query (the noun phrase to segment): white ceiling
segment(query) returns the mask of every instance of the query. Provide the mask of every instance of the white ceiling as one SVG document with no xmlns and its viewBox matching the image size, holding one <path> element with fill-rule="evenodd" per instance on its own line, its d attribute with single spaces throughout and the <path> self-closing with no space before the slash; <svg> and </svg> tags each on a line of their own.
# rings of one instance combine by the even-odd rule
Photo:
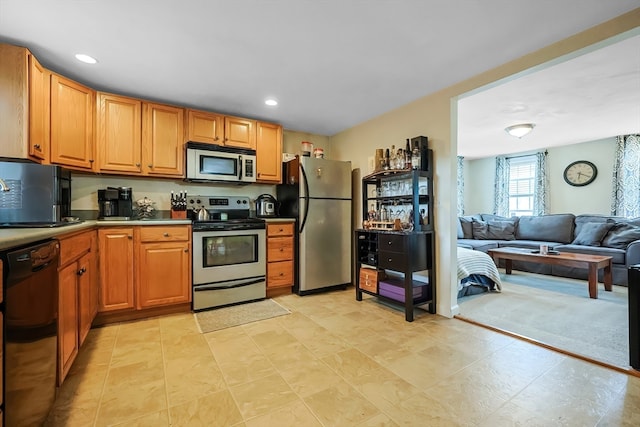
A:
<svg viewBox="0 0 640 427">
<path fill-rule="evenodd" d="M 28 47 L 46 67 L 101 90 L 281 123 L 288 129 L 330 136 L 412 101 L 639 7 L 638 0 L 460 0 L 454 1 L 418 0 L 234 0 L 83 0 L 0 0 L 0 40 Z M 522 96 L 510 97 L 517 89 L 498 89 L 497 101 L 488 101 L 489 91 L 461 101 L 460 154 L 472 156 L 476 147 L 499 141 L 486 131 L 497 126 L 500 131 L 513 120 L 527 119 L 539 124 L 527 140 L 544 131 L 542 116 L 553 116 L 555 121 L 583 114 L 564 105 L 548 105 L 543 98 L 569 83 L 565 80 L 544 90 L 535 89 L 536 83 L 529 79 Z M 88 53 L 100 61 L 92 67 L 74 60 L 75 53 Z M 582 103 L 589 103 L 589 88 L 580 83 Z M 263 102 L 271 95 L 281 102 L 277 107 L 266 107 Z M 577 75 L 570 80 L 579 83 L 588 77 L 586 71 Z M 594 60 L 599 73 L 609 70 L 609 66 Z M 608 102 L 594 102 L 595 108 L 612 105 Z M 473 107 L 476 96 L 486 97 Z M 537 80 L 547 83 L 556 79 L 550 77 Z M 486 102 L 498 102 L 489 110 Z M 591 122 L 583 119 L 582 128 Z M 526 106 L 528 114 L 518 111 Z"/>
</svg>

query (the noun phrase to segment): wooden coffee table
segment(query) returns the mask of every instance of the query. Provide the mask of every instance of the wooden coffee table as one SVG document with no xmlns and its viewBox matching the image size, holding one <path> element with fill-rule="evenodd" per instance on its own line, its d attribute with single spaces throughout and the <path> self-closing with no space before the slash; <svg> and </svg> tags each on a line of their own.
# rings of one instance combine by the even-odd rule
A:
<svg viewBox="0 0 640 427">
<path fill-rule="evenodd" d="M 497 266 L 500 259 L 505 259 L 505 270 L 506 274 L 512 274 L 512 261 L 524 261 L 578 268 L 588 268 L 588 286 L 590 298 L 597 299 L 598 290 L 597 286 L 598 280 L 598 270 L 604 268 L 604 287 L 606 291 L 612 291 L 612 257 L 606 256 L 581 254 L 565 252 L 559 252 L 555 254 L 542 255 L 538 253 L 532 253 L 532 250 L 519 248 L 499 248 L 488 250 L 488 253 L 493 259 Z"/>
</svg>

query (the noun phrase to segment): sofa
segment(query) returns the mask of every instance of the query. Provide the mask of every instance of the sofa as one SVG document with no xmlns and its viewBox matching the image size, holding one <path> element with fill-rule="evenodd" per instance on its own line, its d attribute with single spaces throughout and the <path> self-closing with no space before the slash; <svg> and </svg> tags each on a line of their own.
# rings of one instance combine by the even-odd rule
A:
<svg viewBox="0 0 640 427">
<path fill-rule="evenodd" d="M 640 264 L 640 218 L 629 219 L 615 216 L 592 215 L 555 214 L 536 216 L 527 216 L 507 218 L 491 214 L 477 214 L 458 218 L 457 245 L 463 247 L 486 252 L 490 249 L 502 247 L 514 247 L 534 250 L 545 244 L 555 251 L 611 256 L 613 283 L 617 285 L 628 286 L 628 266 Z M 514 261 L 513 268 L 524 271 L 586 280 L 588 275 L 587 269 Z M 603 271 L 599 270 L 599 280 L 603 281 Z"/>
</svg>

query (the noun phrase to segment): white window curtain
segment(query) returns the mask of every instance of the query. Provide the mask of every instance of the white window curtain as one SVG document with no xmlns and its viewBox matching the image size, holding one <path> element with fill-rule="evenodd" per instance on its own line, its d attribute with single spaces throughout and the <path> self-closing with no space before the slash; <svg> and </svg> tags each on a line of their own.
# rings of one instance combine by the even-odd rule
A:
<svg viewBox="0 0 640 427">
<path fill-rule="evenodd" d="M 458 156 L 457 159 L 457 212 L 458 216 L 464 215 L 464 156 Z"/>
<path fill-rule="evenodd" d="M 507 217 L 509 216 L 509 195 L 510 173 L 510 160 L 506 157 L 496 157 L 496 172 L 494 184 L 494 214 Z"/>
<path fill-rule="evenodd" d="M 546 162 L 547 152 L 545 151 L 544 153 L 540 152 L 536 154 L 536 162 L 535 181 L 533 203 L 533 215 L 543 215 L 548 213 L 547 206 L 548 208 L 548 185 L 547 166 Z"/>
<path fill-rule="evenodd" d="M 640 216 L 640 134 L 617 136 L 617 146 L 613 177 L 612 215 L 620 216 L 631 218 Z"/>
</svg>

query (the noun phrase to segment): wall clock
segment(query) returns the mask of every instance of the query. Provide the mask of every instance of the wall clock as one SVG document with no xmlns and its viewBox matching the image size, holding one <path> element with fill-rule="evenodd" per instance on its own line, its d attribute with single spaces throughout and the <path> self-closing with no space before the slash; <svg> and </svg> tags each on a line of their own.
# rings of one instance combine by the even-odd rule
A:
<svg viewBox="0 0 640 427">
<path fill-rule="evenodd" d="M 581 160 L 570 163 L 565 169 L 563 175 L 565 180 L 569 185 L 576 186 L 585 186 L 594 181 L 597 175 L 597 167 L 592 163 L 585 160 Z"/>
</svg>

